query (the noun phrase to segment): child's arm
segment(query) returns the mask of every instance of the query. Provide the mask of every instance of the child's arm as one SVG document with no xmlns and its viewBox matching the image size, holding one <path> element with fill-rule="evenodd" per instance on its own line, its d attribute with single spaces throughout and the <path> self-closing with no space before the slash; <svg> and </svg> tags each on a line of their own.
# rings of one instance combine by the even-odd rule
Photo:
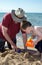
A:
<svg viewBox="0 0 42 65">
<path fill-rule="evenodd" d="M 27 48 L 25 45 L 27 40 L 27 34 L 26 33 L 22 33 L 23 38 L 24 48 L 24 49 L 28 49 Z"/>
<path fill-rule="evenodd" d="M 39 36 L 35 42 L 34 40 L 34 45 L 35 45 L 41 40 L 42 40 L 41 36 L 40 38 Z"/>
<path fill-rule="evenodd" d="M 42 40 L 42 33 L 41 32 L 37 30 L 36 32 L 37 38 L 37 39 L 38 40 L 34 41 L 35 45 L 41 40 Z"/>
</svg>

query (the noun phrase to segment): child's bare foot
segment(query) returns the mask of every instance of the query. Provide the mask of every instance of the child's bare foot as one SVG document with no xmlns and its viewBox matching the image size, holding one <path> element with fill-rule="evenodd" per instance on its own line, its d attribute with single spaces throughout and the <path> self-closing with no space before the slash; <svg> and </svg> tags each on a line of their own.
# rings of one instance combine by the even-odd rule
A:
<svg viewBox="0 0 42 65">
<path fill-rule="evenodd" d="M 40 55 L 40 52 L 38 50 L 37 52 L 32 55 Z"/>
<path fill-rule="evenodd" d="M 40 61 L 42 62 L 42 54 L 41 52 L 41 57 Z"/>
</svg>

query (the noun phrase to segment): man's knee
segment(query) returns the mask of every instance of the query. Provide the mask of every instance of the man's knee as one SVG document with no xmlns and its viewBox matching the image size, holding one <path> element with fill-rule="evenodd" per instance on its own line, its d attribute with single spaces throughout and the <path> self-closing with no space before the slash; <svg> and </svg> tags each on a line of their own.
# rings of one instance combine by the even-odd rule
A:
<svg viewBox="0 0 42 65">
<path fill-rule="evenodd" d="M 1 39 L 0 40 L 0 50 L 1 52 L 5 50 L 4 49 L 5 41 Z"/>
</svg>

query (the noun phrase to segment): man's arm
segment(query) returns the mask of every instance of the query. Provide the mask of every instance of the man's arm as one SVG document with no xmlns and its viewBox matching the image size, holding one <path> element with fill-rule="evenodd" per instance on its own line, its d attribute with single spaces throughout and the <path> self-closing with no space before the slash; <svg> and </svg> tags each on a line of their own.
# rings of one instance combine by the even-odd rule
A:
<svg viewBox="0 0 42 65">
<path fill-rule="evenodd" d="M 4 26 L 2 26 L 2 33 L 5 38 L 13 47 L 14 48 L 16 49 L 17 47 L 16 46 L 11 39 L 7 32 L 8 28 Z"/>
</svg>

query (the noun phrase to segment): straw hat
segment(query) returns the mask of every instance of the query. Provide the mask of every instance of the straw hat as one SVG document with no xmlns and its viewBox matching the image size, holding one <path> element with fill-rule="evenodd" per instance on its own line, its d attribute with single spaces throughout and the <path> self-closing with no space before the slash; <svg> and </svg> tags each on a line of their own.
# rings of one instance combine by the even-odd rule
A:
<svg viewBox="0 0 42 65">
<path fill-rule="evenodd" d="M 21 8 L 16 9 L 18 10 L 12 10 L 11 13 L 12 19 L 17 22 L 20 22 L 26 19 L 25 17 L 25 13 L 23 9 Z"/>
</svg>

